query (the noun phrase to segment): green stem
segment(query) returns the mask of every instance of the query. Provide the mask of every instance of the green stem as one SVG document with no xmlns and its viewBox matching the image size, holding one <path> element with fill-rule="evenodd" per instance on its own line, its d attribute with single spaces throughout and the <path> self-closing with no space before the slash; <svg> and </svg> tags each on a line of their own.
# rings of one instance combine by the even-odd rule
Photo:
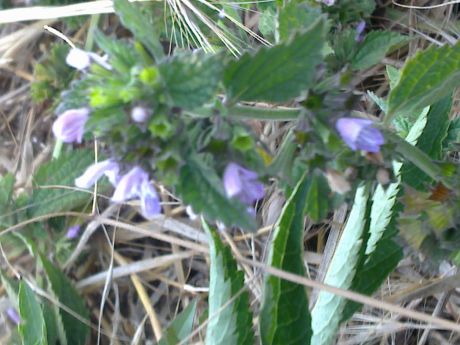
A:
<svg viewBox="0 0 460 345">
<path fill-rule="evenodd" d="M 261 108 L 248 106 L 237 105 L 225 108 L 226 116 L 230 117 L 239 118 L 250 119 L 267 120 L 282 121 L 295 120 L 299 118 L 301 112 L 300 108 L 281 109 L 279 108 Z M 208 117 L 214 114 L 214 107 L 201 107 L 187 113 L 193 116 L 200 117 Z"/>
</svg>

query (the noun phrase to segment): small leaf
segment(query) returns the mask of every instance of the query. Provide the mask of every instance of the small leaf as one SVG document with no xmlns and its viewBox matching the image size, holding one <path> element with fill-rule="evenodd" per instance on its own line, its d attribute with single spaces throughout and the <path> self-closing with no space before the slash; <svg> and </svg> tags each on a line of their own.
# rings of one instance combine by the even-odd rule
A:
<svg viewBox="0 0 460 345">
<path fill-rule="evenodd" d="M 262 48 L 254 56 L 248 53 L 242 56 L 239 60 L 231 62 L 226 68 L 224 75 L 224 81 L 227 91 L 228 104 L 232 104 L 239 100 L 252 101 L 265 101 L 280 102 L 287 101 L 298 96 L 311 85 L 315 75 L 316 67 L 321 61 L 322 55 L 321 51 L 325 40 L 325 21 L 321 18 L 311 25 L 309 29 L 303 33 L 296 36 L 287 43 L 269 48 Z"/>
<path fill-rule="evenodd" d="M 330 192 L 327 181 L 321 172 L 315 171 L 311 177 L 308 184 L 308 192 L 305 207 L 305 212 L 314 222 L 318 222 L 326 217 L 329 210 L 328 196 Z"/>
<path fill-rule="evenodd" d="M 390 86 L 390 89 L 393 89 L 399 82 L 401 75 L 400 71 L 394 67 L 390 65 L 386 65 L 386 70 Z"/>
<path fill-rule="evenodd" d="M 195 213 L 202 213 L 209 219 L 222 221 L 228 226 L 234 225 L 242 228 L 246 230 L 254 230 L 256 227 L 255 219 L 248 213 L 245 206 L 238 201 L 227 197 L 223 188 L 222 182 L 213 170 L 204 163 L 200 157 L 191 157 L 181 169 L 181 173 L 180 184 L 178 188 L 184 202 L 191 205 Z"/>
<path fill-rule="evenodd" d="M 349 289 L 356 274 L 356 269 L 360 259 L 361 250 L 368 225 L 367 220 L 369 216 L 368 198 L 369 190 L 366 185 L 361 185 L 356 191 L 356 193 L 353 206 L 325 276 L 324 283 L 330 285 L 343 289 Z M 312 311 L 312 327 L 313 331 L 312 342 L 313 345 L 327 345 L 332 344 L 336 336 L 342 317 L 343 311 L 347 301 L 344 298 L 322 290 L 318 295 L 317 301 Z"/>
<path fill-rule="evenodd" d="M 20 283 L 18 296 L 19 300 L 19 312 L 21 320 L 21 324 L 19 326 L 19 331 L 23 344 L 24 345 L 47 345 L 46 329 L 42 310 L 35 297 L 35 295 L 26 282 L 23 281 Z"/>
<path fill-rule="evenodd" d="M 190 110 L 198 107 L 209 101 L 215 93 L 222 76 L 222 57 L 220 54 L 214 55 L 202 53 L 193 53 L 177 55 L 165 61 L 158 66 L 162 77 L 166 93 L 169 97 L 171 102 L 170 106 L 175 106 Z"/>
<path fill-rule="evenodd" d="M 391 90 L 389 97 L 389 112 L 384 121 L 388 123 L 397 112 L 410 111 L 414 109 L 421 109 L 438 101 L 442 98 L 451 94 L 454 88 L 460 85 L 460 42 L 453 46 L 432 47 L 422 52 L 417 53 L 414 57 L 407 61 L 401 73 L 401 77 L 397 86 Z"/>
<path fill-rule="evenodd" d="M 198 300 L 195 299 L 173 320 L 166 330 L 163 336 L 159 341 L 159 345 L 175 345 L 179 343 L 185 339 L 192 331 L 196 312 L 196 308 Z M 188 344 L 189 342 L 184 343 Z"/>
<path fill-rule="evenodd" d="M 299 344 L 310 344 L 311 332 L 311 322 L 306 291 L 304 286 L 273 276 L 267 275 L 265 279 L 262 309 L 260 313 L 260 332 L 263 345 L 269 345 L 284 344 L 288 345 Z M 304 213 L 309 191 L 309 184 L 305 175 L 293 191 L 283 210 L 272 240 L 267 265 L 303 276 L 305 272 L 303 257 L 303 243 Z"/>
<path fill-rule="evenodd" d="M 97 44 L 109 57 L 108 63 L 117 71 L 121 74 L 127 79 L 129 78 L 131 68 L 136 65 L 137 61 L 137 56 L 135 51 L 132 46 L 126 42 L 119 40 L 107 36 L 102 32 L 96 29 L 94 36 Z"/>
<path fill-rule="evenodd" d="M 254 345 L 254 335 L 252 327 L 252 312 L 250 311 L 248 291 L 241 291 L 245 289 L 243 272 L 237 270 L 237 266 L 229 248 L 224 246 L 217 232 L 210 228 L 203 220 L 203 226 L 209 236 L 210 254 L 211 265 L 210 270 L 209 297 L 209 314 L 205 345 Z"/>
<path fill-rule="evenodd" d="M 390 52 L 393 47 L 408 40 L 408 37 L 399 34 L 395 32 L 387 31 L 372 31 L 366 35 L 366 36 L 362 43 L 361 42 L 358 49 L 352 60 L 352 67 L 355 69 L 366 69 L 376 64 Z"/>
<path fill-rule="evenodd" d="M 136 39 L 143 43 L 145 46 L 153 56 L 158 63 L 164 56 L 163 48 L 160 42 L 158 33 L 155 31 L 155 27 L 151 20 L 151 18 L 142 12 L 138 6 L 129 1 L 123 0 L 115 0 L 114 3 L 115 10 L 123 25 L 133 33 Z"/>
</svg>

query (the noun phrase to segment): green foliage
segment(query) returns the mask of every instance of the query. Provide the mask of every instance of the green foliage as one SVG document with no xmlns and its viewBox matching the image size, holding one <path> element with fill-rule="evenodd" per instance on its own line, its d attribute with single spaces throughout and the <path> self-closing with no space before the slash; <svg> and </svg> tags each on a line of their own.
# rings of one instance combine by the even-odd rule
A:
<svg viewBox="0 0 460 345">
<path fill-rule="evenodd" d="M 397 46 L 402 43 L 407 41 L 408 38 L 395 32 L 385 31 L 372 31 L 366 35 L 363 41 L 359 44 L 358 49 L 351 62 L 353 68 L 358 70 L 368 68 L 376 64 Z"/>
<path fill-rule="evenodd" d="M 158 63 L 164 56 L 163 49 L 160 43 L 159 36 L 154 30 L 154 25 L 150 17 L 143 13 L 137 5 L 125 0 L 115 0 L 114 2 L 115 10 L 123 25 L 129 29 L 134 35 L 136 39 L 143 43 Z"/>
<path fill-rule="evenodd" d="M 244 286 L 244 273 L 237 270 L 237 266 L 229 248 L 224 246 L 216 231 L 203 222 L 204 227 L 209 236 L 210 254 L 211 265 L 210 270 L 209 297 L 208 301 L 209 305 L 209 314 L 205 345 L 254 345 L 254 335 L 252 327 L 252 315 L 249 305 L 249 295 Z"/>
<path fill-rule="evenodd" d="M 59 158 L 41 166 L 34 177 L 34 190 L 30 199 L 30 206 L 29 213 L 30 217 L 35 217 L 46 214 L 71 210 L 80 207 L 90 200 L 92 194 L 82 191 L 78 191 L 74 189 L 74 180 L 83 173 L 86 168 L 93 163 L 93 153 L 89 150 L 76 150 L 68 152 L 62 154 Z"/>
<path fill-rule="evenodd" d="M 419 109 L 432 104 L 451 94 L 454 88 L 460 84 L 460 42 L 453 46 L 446 45 L 440 48 L 432 47 L 424 51 L 417 53 L 414 57 L 407 61 L 401 73 L 401 77 L 399 82 L 395 88 L 391 90 L 389 97 L 389 111 L 384 121 L 388 123 L 397 112 L 409 111 Z"/>
<path fill-rule="evenodd" d="M 13 221 L 12 217 L 12 213 L 14 209 L 13 196 L 13 192 L 14 184 L 15 180 L 13 174 L 7 174 L 0 178 L 0 228 L 5 228 L 12 225 Z"/>
<path fill-rule="evenodd" d="M 227 93 L 227 103 L 232 104 L 239 100 L 252 101 L 265 101 L 280 102 L 287 101 L 298 96 L 312 84 L 315 75 L 316 67 L 321 61 L 321 50 L 324 40 L 326 26 L 324 20 L 320 18 L 310 26 L 308 30 L 296 36 L 290 42 L 270 48 L 262 48 L 254 55 L 247 53 L 236 61 L 229 63 L 224 72 L 224 82 Z"/>
<path fill-rule="evenodd" d="M 193 205 L 194 212 L 198 213 L 202 213 L 208 218 L 213 220 L 218 219 L 228 226 L 235 225 L 247 230 L 255 230 L 256 227 L 255 220 L 247 211 L 245 206 L 236 200 L 230 200 L 226 195 L 221 181 L 214 171 L 204 163 L 203 157 L 195 156 L 190 158 L 182 168 L 180 175 L 180 183 L 178 187 L 178 191 L 186 204 Z"/>
<path fill-rule="evenodd" d="M 176 317 L 168 327 L 159 342 L 159 345 L 174 345 L 179 343 L 185 339 L 192 332 L 196 311 L 197 304 L 198 300 L 195 299 L 178 315 Z M 188 345 L 188 342 L 184 343 Z"/>
<path fill-rule="evenodd" d="M 160 74 L 163 80 L 166 95 L 169 97 L 171 106 L 176 106 L 191 110 L 202 105 L 206 102 L 210 101 L 212 96 L 214 96 L 222 75 L 222 56 L 218 55 L 206 54 L 203 51 L 198 53 L 190 53 L 177 55 L 165 61 L 159 65 Z"/>
<path fill-rule="evenodd" d="M 442 158 L 442 144 L 447 135 L 449 124 L 449 115 L 452 104 L 452 100 L 450 96 L 437 102 L 431 106 L 427 116 L 427 121 L 422 134 L 418 140 L 416 146 L 434 160 L 438 160 Z M 401 172 L 405 183 L 418 190 L 425 190 L 427 186 L 433 180 L 420 169 L 410 162 L 404 164 Z"/>
<path fill-rule="evenodd" d="M 26 282 L 23 281 L 20 283 L 18 296 L 19 302 L 19 314 L 21 319 L 21 323 L 19 327 L 19 331 L 23 344 L 24 345 L 47 345 L 46 329 L 42 310 L 40 305 L 37 301 L 33 292 Z"/>
<path fill-rule="evenodd" d="M 308 182 L 308 192 L 306 201 L 305 206 L 305 213 L 310 217 L 313 222 L 318 222 L 326 217 L 329 210 L 329 200 L 328 196 L 330 192 L 328 184 L 326 179 L 321 172 L 317 170 L 312 175 Z"/>
<path fill-rule="evenodd" d="M 356 191 L 353 207 L 348 218 L 328 269 L 323 283 L 344 289 L 349 289 L 352 285 L 362 253 L 362 247 L 366 238 L 370 208 L 368 203 L 369 189 L 367 185 L 361 185 Z M 327 345 L 332 344 L 336 336 L 342 318 L 343 310 L 347 302 L 344 298 L 322 290 L 318 295 L 318 298 L 312 312 L 312 327 L 313 331 L 312 342 L 313 345 Z"/>
<path fill-rule="evenodd" d="M 307 29 L 309 25 L 317 20 L 317 18 L 321 16 L 321 10 L 317 7 L 313 7 L 306 3 L 301 3 L 294 1 L 290 1 L 283 6 L 279 11 L 278 22 L 278 34 L 281 41 L 287 41 L 295 32 Z"/>
<path fill-rule="evenodd" d="M 304 286 L 273 276 L 267 275 L 265 279 L 262 309 L 260 313 L 260 329 L 262 344 L 310 344 L 311 332 L 311 322 L 306 291 Z M 293 191 L 283 210 L 272 240 L 267 265 L 303 276 L 305 272 L 303 257 L 303 237 L 305 205 L 308 201 L 310 188 L 308 177 L 304 176 Z"/>
</svg>

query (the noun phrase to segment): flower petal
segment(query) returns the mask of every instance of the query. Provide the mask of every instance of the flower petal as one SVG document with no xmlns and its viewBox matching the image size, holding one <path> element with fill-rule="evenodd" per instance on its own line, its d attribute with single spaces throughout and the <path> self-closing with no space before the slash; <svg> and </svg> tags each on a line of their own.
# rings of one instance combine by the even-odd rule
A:
<svg viewBox="0 0 460 345">
<path fill-rule="evenodd" d="M 84 131 L 84 127 L 89 117 L 89 110 L 86 108 L 82 108 L 76 109 L 67 110 L 57 118 L 53 124 L 52 129 L 54 136 L 66 143 L 70 143 L 74 142 L 81 143 L 83 137 Z"/>
<path fill-rule="evenodd" d="M 72 48 L 69 52 L 66 58 L 66 63 L 70 66 L 75 68 L 79 70 L 83 70 L 89 67 L 91 63 L 91 58 L 89 54 L 83 50 L 82 50 L 78 48 Z"/>
<path fill-rule="evenodd" d="M 228 197 L 232 197 L 239 194 L 242 190 L 242 181 L 239 172 L 240 166 L 234 163 L 229 163 L 224 172 L 223 178 L 223 182 L 224 188 Z"/>
<path fill-rule="evenodd" d="M 87 168 L 85 172 L 79 177 L 75 181 L 75 185 L 80 188 L 89 188 L 95 184 L 98 179 L 102 177 L 103 174 L 106 174 L 110 179 L 111 175 L 114 176 L 118 174 L 119 167 L 117 163 L 111 160 L 106 160 L 94 164 Z"/>
<path fill-rule="evenodd" d="M 147 219 L 152 219 L 157 215 L 161 213 L 161 208 L 160 201 L 155 189 L 151 183 L 147 179 L 143 181 L 143 182 L 140 188 L 140 192 L 141 204 L 142 215 Z"/>
<path fill-rule="evenodd" d="M 127 174 L 123 175 L 117 185 L 113 195 L 111 199 L 114 202 L 123 202 L 127 200 L 131 199 L 139 195 L 141 190 L 141 186 L 144 181 L 148 179 L 148 175 L 144 170 L 139 167 L 133 167 Z"/>
</svg>

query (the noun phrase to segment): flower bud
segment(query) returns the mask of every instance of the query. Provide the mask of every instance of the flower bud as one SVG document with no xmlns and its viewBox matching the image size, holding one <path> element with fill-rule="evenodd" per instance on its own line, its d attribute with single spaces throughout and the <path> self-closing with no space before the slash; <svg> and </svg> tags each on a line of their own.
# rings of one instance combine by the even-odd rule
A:
<svg viewBox="0 0 460 345">
<path fill-rule="evenodd" d="M 379 129 L 373 127 L 373 121 L 367 119 L 353 118 L 341 118 L 336 122 L 336 127 L 341 137 L 352 150 L 362 150 L 375 153 L 380 151 L 380 146 L 384 144 L 384 138 Z"/>
<path fill-rule="evenodd" d="M 75 225 L 70 227 L 69 227 L 66 234 L 66 238 L 69 239 L 75 239 L 79 234 L 81 227 L 80 225 Z"/>
<path fill-rule="evenodd" d="M 83 70 L 89 67 L 91 63 L 91 59 L 89 54 L 83 50 L 82 50 L 78 48 L 72 48 L 69 52 L 66 58 L 66 63 L 70 66 L 79 70 Z"/>
<path fill-rule="evenodd" d="M 84 132 L 84 127 L 89 117 L 89 109 L 85 108 L 78 109 L 67 110 L 57 118 L 53 124 L 52 129 L 54 136 L 66 143 L 70 143 L 74 142 L 81 143 L 83 138 Z"/>
<path fill-rule="evenodd" d="M 140 106 L 135 106 L 131 111 L 131 117 L 134 122 L 140 123 L 144 123 L 149 119 L 150 115 L 151 115 L 149 110 L 145 108 Z"/>
</svg>

